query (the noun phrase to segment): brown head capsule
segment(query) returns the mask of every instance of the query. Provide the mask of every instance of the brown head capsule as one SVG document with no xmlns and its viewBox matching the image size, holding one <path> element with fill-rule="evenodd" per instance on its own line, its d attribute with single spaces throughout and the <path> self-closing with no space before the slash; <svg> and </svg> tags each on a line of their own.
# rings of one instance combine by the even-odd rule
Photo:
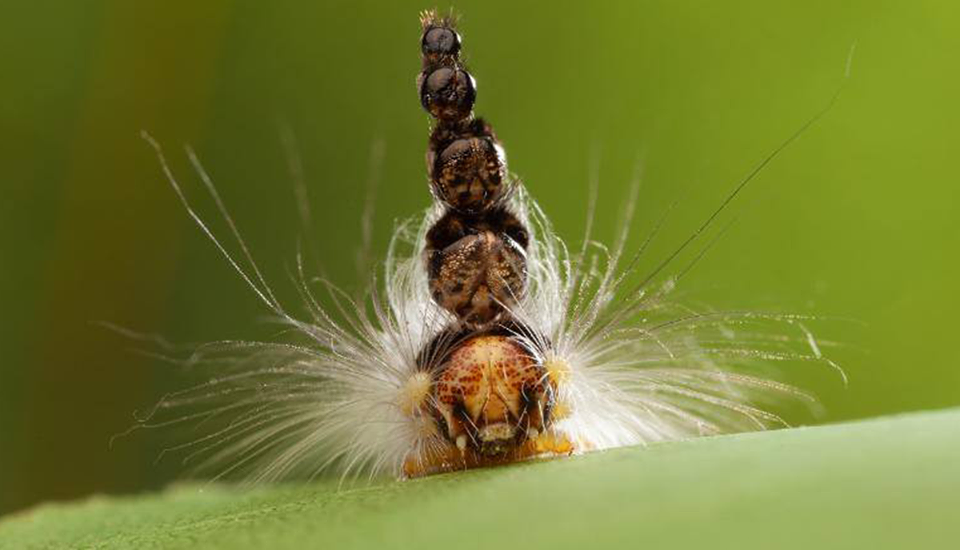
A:
<svg viewBox="0 0 960 550">
<path fill-rule="evenodd" d="M 459 34 L 452 28 L 444 26 L 428 26 L 424 31 L 421 41 L 421 50 L 423 57 L 425 66 L 431 65 L 436 65 L 442 63 L 445 58 L 450 59 L 456 59 L 460 51 L 461 45 L 461 40 Z"/>
<path fill-rule="evenodd" d="M 444 148 L 434 161 L 432 181 L 435 195 L 453 208 L 467 212 L 477 212 L 497 203 L 503 193 L 503 181 L 505 177 L 505 162 L 503 149 L 489 137 L 471 137 L 464 139 L 457 139 Z"/>
<path fill-rule="evenodd" d="M 506 457 L 511 453 L 518 453 L 528 440 L 534 440 L 549 427 L 555 391 L 542 366 L 538 365 L 522 345 L 509 336 L 489 334 L 470 337 L 452 352 L 437 378 L 433 392 L 437 418 L 446 436 L 462 453 L 472 452 L 484 457 Z"/>
<path fill-rule="evenodd" d="M 504 311 L 504 306 L 511 306 L 524 293 L 526 282 L 526 247 L 529 239 L 526 231 L 516 218 L 504 209 L 500 208 L 485 212 L 481 218 L 450 211 L 431 228 L 427 235 L 426 255 L 431 294 L 437 303 L 455 315 L 468 327 L 484 327 L 496 321 Z"/>
<path fill-rule="evenodd" d="M 455 66 L 442 66 L 428 73 L 424 72 L 421 77 L 420 90 L 421 103 L 424 109 L 435 118 L 441 121 L 452 121 L 464 119 L 470 117 L 476 97 L 476 84 L 472 76 L 463 68 Z"/>
</svg>

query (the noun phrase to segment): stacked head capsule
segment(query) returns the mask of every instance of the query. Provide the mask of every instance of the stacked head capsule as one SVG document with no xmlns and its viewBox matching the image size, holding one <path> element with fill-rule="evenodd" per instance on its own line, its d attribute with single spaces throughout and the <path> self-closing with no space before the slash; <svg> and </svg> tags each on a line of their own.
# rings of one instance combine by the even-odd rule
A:
<svg viewBox="0 0 960 550">
<path fill-rule="evenodd" d="M 508 183 L 504 151 L 489 123 L 473 115 L 477 94 L 476 81 L 461 60 L 462 39 L 455 27 L 455 20 L 429 12 L 423 16 L 420 46 L 422 67 L 417 83 L 421 104 L 434 120 L 426 157 L 431 193 L 447 210 L 427 235 L 426 252 L 431 294 L 437 304 L 453 314 L 463 326 L 476 329 L 488 327 L 504 319 L 507 311 L 524 293 L 527 279 L 526 250 L 528 245 L 527 232 L 520 220 L 511 212 L 506 200 Z"/>
</svg>

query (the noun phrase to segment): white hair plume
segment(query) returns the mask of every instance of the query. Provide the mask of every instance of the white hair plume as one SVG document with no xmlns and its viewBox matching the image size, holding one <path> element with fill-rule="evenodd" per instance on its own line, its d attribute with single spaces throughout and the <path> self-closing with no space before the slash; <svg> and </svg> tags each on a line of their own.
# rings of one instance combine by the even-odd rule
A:
<svg viewBox="0 0 960 550">
<path fill-rule="evenodd" d="M 281 306 L 262 277 L 206 172 L 189 149 L 187 153 L 239 244 L 248 268 L 230 255 L 187 202 L 156 141 L 143 134 L 157 154 L 165 174 L 190 215 L 285 328 L 286 339 L 276 342 L 221 341 L 199 347 L 187 361 L 216 373 L 205 382 L 165 396 L 134 428 L 181 425 L 204 431 L 163 452 L 183 452 L 184 460 L 219 478 L 225 476 L 260 482 L 337 472 L 344 478 L 361 474 L 403 476 L 408 462 L 426 461 L 448 444 L 429 415 L 409 404 L 425 397 L 437 362 L 456 341 L 444 331 L 454 318 L 431 300 L 423 253 L 425 232 L 440 214 L 436 207 L 396 229 L 384 262 L 383 281 L 373 283 L 362 300 L 349 296 L 328 281 L 308 277 L 298 256 L 296 282 L 306 315 L 293 315 Z M 683 273 L 657 278 L 667 261 L 639 284 L 628 288 L 635 261 L 621 267 L 627 229 L 611 250 L 592 242 L 588 233 L 580 250 L 572 254 L 517 179 L 509 206 L 529 230 L 528 290 L 509 310 L 522 328 L 515 335 L 556 382 L 558 393 L 553 434 L 571 443 L 571 453 L 786 424 L 778 415 L 763 408 L 773 398 L 785 396 L 814 403 L 807 393 L 757 374 L 769 362 L 792 360 L 827 361 L 800 316 L 746 312 L 698 312 L 671 301 L 671 292 Z M 769 331 L 770 324 L 794 326 L 796 337 Z M 318 284 L 327 291 L 324 302 L 313 291 Z"/>
</svg>

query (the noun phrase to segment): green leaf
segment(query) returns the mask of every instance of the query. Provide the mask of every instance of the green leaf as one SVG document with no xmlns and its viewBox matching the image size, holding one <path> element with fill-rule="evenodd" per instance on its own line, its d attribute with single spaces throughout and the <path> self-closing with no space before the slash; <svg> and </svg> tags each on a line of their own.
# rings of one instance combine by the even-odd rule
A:
<svg viewBox="0 0 960 550">
<path fill-rule="evenodd" d="M 76 547 L 133 548 L 461 548 L 646 548 L 956 548 L 960 541 L 960 409 L 846 424 L 719 437 L 615 450 L 572 458 L 437 476 L 418 480 L 338 488 L 335 482 L 273 486 L 244 491 L 219 485 L 180 485 L 158 494 L 123 497 L 95 497 L 81 503 L 50 504 L 6 518 L 0 525 L 0 548 Z"/>
</svg>

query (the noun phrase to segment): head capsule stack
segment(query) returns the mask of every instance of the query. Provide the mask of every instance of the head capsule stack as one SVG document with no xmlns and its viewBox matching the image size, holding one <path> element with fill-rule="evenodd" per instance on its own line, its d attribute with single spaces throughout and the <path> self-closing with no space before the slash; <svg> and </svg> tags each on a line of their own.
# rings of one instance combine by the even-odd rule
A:
<svg viewBox="0 0 960 550">
<path fill-rule="evenodd" d="M 528 230 L 508 205 L 508 182 L 504 152 L 490 124 L 472 114 L 477 95 L 476 82 L 460 59 L 462 41 L 453 19 L 430 12 L 423 14 L 421 42 L 422 68 L 417 81 L 421 104 L 434 120 L 426 157 L 431 192 L 445 211 L 426 233 L 425 258 L 431 295 L 437 304 L 457 319 L 437 338 L 448 345 L 434 365 L 422 365 L 431 375 L 431 386 L 421 408 L 434 419 L 437 428 L 451 444 L 449 453 L 438 451 L 424 464 L 410 465 L 407 473 L 414 476 L 432 470 L 513 461 L 542 453 L 541 436 L 549 428 L 556 390 L 545 370 L 515 335 L 524 330 L 510 315 L 510 310 L 524 295 L 527 283 L 527 249 L 531 242 Z M 423 355 L 436 356 L 429 348 Z"/>
<path fill-rule="evenodd" d="M 431 12 L 423 16 L 421 45 L 422 67 L 418 82 L 421 105 L 435 119 L 426 157 L 431 189 L 434 197 L 446 207 L 446 213 L 428 233 L 426 245 L 431 294 L 439 305 L 456 316 L 465 326 L 476 329 L 490 326 L 502 318 L 506 309 L 523 295 L 526 285 L 526 263 L 527 231 L 505 204 L 507 179 L 505 155 L 490 125 L 472 114 L 476 97 L 476 82 L 460 61 L 461 40 L 451 18 L 442 18 Z"/>
</svg>

